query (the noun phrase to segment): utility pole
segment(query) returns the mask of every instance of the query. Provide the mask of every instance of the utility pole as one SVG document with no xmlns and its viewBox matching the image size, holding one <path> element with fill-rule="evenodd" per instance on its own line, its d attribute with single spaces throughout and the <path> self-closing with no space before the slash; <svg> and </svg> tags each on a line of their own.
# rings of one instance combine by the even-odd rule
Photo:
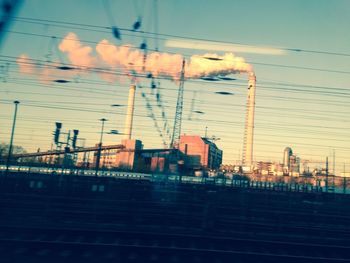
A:
<svg viewBox="0 0 350 263">
<path fill-rule="evenodd" d="M 13 145 L 13 141 L 15 128 L 17 115 L 17 111 L 18 105 L 20 102 L 16 100 L 16 101 L 12 102 L 15 104 L 15 108 L 13 122 L 11 134 L 11 136 L 9 148 L 7 159 L 6 166 L 6 176 L 8 173 L 8 171 L 11 159 Z"/>
<path fill-rule="evenodd" d="M 98 176 L 98 172 L 99 168 L 101 155 L 102 147 L 102 141 L 103 137 L 104 125 L 105 121 L 107 121 L 107 119 L 103 118 L 99 120 L 103 123 L 102 124 L 100 138 L 100 140 L 98 150 L 96 157 L 95 170 L 95 176 Z"/>
</svg>

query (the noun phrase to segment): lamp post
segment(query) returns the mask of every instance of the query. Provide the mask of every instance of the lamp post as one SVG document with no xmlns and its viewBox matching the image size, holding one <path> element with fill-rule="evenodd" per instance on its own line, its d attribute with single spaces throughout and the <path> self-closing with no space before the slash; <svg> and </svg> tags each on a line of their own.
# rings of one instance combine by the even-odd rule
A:
<svg viewBox="0 0 350 263">
<path fill-rule="evenodd" d="M 102 146 L 103 133 L 104 129 L 104 124 L 106 120 L 107 122 L 107 119 L 103 118 L 100 119 L 100 120 L 102 123 L 100 138 L 100 140 L 98 150 L 96 157 L 95 172 L 95 176 L 99 175 L 98 174 L 99 167 L 100 163 L 101 154 Z"/>
<path fill-rule="evenodd" d="M 8 155 L 7 157 L 6 168 L 6 176 L 8 173 L 8 171 L 10 163 L 12 152 L 13 144 L 13 140 L 15 128 L 16 121 L 17 115 L 17 109 L 18 105 L 20 102 L 16 100 L 16 101 L 12 102 L 15 104 L 15 108 L 13 122 L 11 136 Z"/>
</svg>

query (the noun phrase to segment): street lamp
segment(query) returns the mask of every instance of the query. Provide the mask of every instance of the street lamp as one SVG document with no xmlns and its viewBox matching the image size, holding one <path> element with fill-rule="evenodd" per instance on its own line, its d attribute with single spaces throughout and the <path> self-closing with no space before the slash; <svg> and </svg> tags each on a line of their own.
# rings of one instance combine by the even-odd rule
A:
<svg viewBox="0 0 350 263">
<path fill-rule="evenodd" d="M 102 123 L 100 139 L 98 150 L 96 158 L 95 176 L 99 175 L 98 174 L 99 167 L 100 163 L 101 152 L 102 148 L 102 143 L 104 127 L 104 123 L 108 120 L 104 118 L 101 118 L 100 120 Z"/>
<path fill-rule="evenodd" d="M 20 102 L 16 100 L 16 101 L 12 102 L 15 104 L 15 108 L 13 122 L 11 136 L 8 155 L 7 157 L 6 168 L 6 176 L 8 173 L 8 171 L 10 163 L 12 151 L 13 145 L 13 140 L 15 128 L 16 121 L 17 115 L 17 109 L 18 105 Z"/>
</svg>

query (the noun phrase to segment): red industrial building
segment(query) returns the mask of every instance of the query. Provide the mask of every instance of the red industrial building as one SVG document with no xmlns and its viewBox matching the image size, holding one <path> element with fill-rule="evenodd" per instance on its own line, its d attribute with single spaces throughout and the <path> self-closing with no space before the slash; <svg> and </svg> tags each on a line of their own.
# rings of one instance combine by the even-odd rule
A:
<svg viewBox="0 0 350 263">
<path fill-rule="evenodd" d="M 184 161 L 187 167 L 194 169 L 206 168 L 207 169 L 218 169 L 222 162 L 222 158 L 223 152 L 216 145 L 216 144 L 206 138 L 196 135 L 182 135 L 180 138 L 179 151 L 183 153 L 185 159 Z"/>
<path fill-rule="evenodd" d="M 193 171 L 207 169 L 214 170 L 219 169 L 222 162 L 222 156 L 223 152 L 217 147 L 215 143 L 206 138 L 196 135 L 181 135 L 178 149 L 144 149 L 141 140 L 123 140 L 122 143 L 125 149 L 102 151 L 100 165 L 101 163 L 101 168 L 113 168 L 125 170 L 129 170 L 146 172 L 173 173 L 179 172 L 191 174 Z M 96 161 L 96 152 L 91 164 L 93 168 Z"/>
</svg>

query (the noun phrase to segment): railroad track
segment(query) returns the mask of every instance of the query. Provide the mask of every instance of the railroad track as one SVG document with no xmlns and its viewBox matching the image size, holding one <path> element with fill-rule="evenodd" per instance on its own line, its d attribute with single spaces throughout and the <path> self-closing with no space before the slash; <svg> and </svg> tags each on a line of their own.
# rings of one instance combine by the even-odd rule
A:
<svg viewBox="0 0 350 263">
<path fill-rule="evenodd" d="M 116 180 L 96 178 L 56 178 L 45 183 L 46 188 L 31 188 L 33 179 L 11 178 L 8 181 L 1 177 L 0 188 L 0 262 L 169 262 L 350 262 L 350 205 L 350 199 L 346 196 L 315 193 L 293 193 L 266 191 L 251 189 L 231 189 L 224 187 L 200 185 L 155 183 L 133 180 Z M 104 185 L 103 191 L 98 191 L 100 185 Z"/>
<path fill-rule="evenodd" d="M 15 257 L 20 258 L 28 257 L 45 260 L 55 255 L 61 259 L 65 257 L 77 260 L 84 258 L 84 254 L 89 251 L 96 255 L 100 252 L 100 258 L 109 255 L 113 258 L 121 257 L 128 262 L 134 257 L 141 257 L 152 262 L 164 262 L 165 257 L 172 258 L 178 258 L 178 262 L 186 262 L 187 256 L 198 262 L 208 262 L 208 258 L 224 260 L 233 259 L 241 259 L 243 263 L 247 258 L 256 259 L 261 262 L 348 262 L 350 259 L 348 254 L 349 246 L 317 245 L 306 243 L 271 241 L 259 239 L 211 237 L 207 235 L 195 235 L 161 234 L 153 232 L 119 231 L 106 231 L 74 229 L 48 228 L 2 228 L 0 239 L 2 251 L 11 258 Z"/>
</svg>

